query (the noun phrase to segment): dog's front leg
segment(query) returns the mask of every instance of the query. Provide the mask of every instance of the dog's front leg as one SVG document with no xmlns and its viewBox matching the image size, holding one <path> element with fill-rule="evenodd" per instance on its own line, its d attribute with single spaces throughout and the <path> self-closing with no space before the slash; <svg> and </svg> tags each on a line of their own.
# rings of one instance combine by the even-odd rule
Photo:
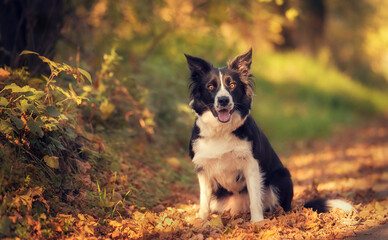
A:
<svg viewBox="0 0 388 240">
<path fill-rule="evenodd" d="M 247 164 L 244 170 L 244 174 L 246 178 L 247 187 L 249 196 L 250 203 L 251 221 L 252 222 L 256 222 L 260 221 L 264 219 L 263 216 L 262 191 L 262 178 L 260 170 L 258 163 L 255 159 L 251 158 L 253 159 L 249 159 Z"/>
<path fill-rule="evenodd" d="M 210 181 L 204 172 L 199 172 L 197 175 L 199 181 L 200 189 L 200 207 L 199 214 L 198 216 L 202 219 L 206 220 L 208 218 L 210 211 L 211 188 L 211 186 Z"/>
</svg>

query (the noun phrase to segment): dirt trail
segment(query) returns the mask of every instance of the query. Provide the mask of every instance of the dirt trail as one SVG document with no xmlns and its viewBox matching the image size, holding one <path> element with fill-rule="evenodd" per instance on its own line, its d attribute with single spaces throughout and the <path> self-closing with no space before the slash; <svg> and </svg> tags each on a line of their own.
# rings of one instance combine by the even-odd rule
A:
<svg viewBox="0 0 388 240">
<path fill-rule="evenodd" d="M 99 238 L 122 239 L 295 239 L 324 239 L 361 237 L 367 234 L 381 234 L 385 228 L 379 226 L 388 223 L 388 119 L 384 118 L 370 123 L 363 127 L 340 131 L 332 138 L 324 142 L 307 143 L 291 156 L 287 158 L 282 158 L 291 172 L 295 187 L 295 194 L 292 212 L 285 213 L 280 209 L 274 213 L 265 213 L 265 220 L 254 224 L 249 222 L 249 214 L 233 217 L 226 213 L 222 215 L 212 215 L 210 221 L 203 221 L 195 217 L 198 210 L 198 193 L 188 193 L 181 189 L 176 189 L 172 201 L 162 204 L 150 211 L 138 211 L 134 209 L 130 210 L 129 218 L 118 219 L 114 220 L 106 219 L 102 221 L 85 214 L 79 214 L 75 216 L 59 214 L 55 220 L 60 227 L 57 237 L 68 239 L 95 239 Z M 347 214 L 339 210 L 328 213 L 318 214 L 308 209 L 301 207 L 304 202 L 316 197 L 341 198 L 353 203 L 357 211 Z M 73 231 L 67 233 L 61 232 L 70 220 Z"/>
</svg>

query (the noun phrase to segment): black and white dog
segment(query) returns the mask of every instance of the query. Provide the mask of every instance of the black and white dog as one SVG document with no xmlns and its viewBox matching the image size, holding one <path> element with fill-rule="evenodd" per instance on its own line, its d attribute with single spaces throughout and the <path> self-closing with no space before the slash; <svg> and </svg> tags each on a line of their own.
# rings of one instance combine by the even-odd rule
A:
<svg viewBox="0 0 388 240">
<path fill-rule="evenodd" d="M 206 220 L 211 212 L 217 212 L 221 213 L 226 210 L 230 210 L 232 214 L 251 211 L 251 222 L 263 221 L 263 210 L 275 210 L 279 205 L 286 211 L 290 211 L 293 194 L 293 185 L 290 173 L 283 165 L 264 134 L 258 127 L 250 113 L 253 94 L 250 69 L 252 61 L 252 48 L 249 51 L 229 61 L 226 67 L 216 68 L 205 60 L 185 54 L 191 74 L 190 80 L 191 96 L 190 106 L 196 114 L 196 118 L 189 146 L 190 154 L 195 167 L 200 187 L 200 204 L 199 217 Z M 348 209 L 352 208 L 351 205 L 339 200 L 318 199 L 310 202 L 305 205 L 321 212 L 326 211 L 338 203 Z"/>
</svg>

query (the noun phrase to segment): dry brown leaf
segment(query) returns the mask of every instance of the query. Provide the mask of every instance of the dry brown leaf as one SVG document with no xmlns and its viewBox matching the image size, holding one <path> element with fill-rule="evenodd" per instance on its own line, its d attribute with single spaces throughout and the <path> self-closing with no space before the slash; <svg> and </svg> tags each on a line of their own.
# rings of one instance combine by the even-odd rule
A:
<svg viewBox="0 0 388 240">
<path fill-rule="evenodd" d="M 208 225 L 208 221 L 206 220 L 204 220 L 200 218 L 196 218 L 194 219 L 193 219 L 191 223 L 193 226 L 193 227 L 198 229 L 203 227 L 207 225 Z"/>
<path fill-rule="evenodd" d="M 84 225 L 84 231 L 91 235 L 94 235 L 94 231 L 89 228 L 90 227 L 86 225 L 85 227 Z"/>
<path fill-rule="evenodd" d="M 8 79 L 10 75 L 10 71 L 9 73 L 6 69 L 3 68 L 0 68 L 0 81 L 4 81 Z"/>
</svg>

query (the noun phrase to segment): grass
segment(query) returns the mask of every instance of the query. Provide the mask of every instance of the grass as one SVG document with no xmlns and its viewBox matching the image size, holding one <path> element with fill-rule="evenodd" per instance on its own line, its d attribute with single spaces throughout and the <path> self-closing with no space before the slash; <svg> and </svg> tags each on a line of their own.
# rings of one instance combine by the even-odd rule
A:
<svg viewBox="0 0 388 240">
<path fill-rule="evenodd" d="M 127 195 L 126 199 L 140 209 L 153 207 L 171 198 L 173 189 L 177 187 L 186 189 L 190 191 L 196 188 L 196 178 L 192 164 L 185 149 L 175 143 L 170 138 L 174 135 L 168 136 L 161 136 L 155 135 L 153 140 L 149 142 L 144 139 L 132 138 L 122 134 L 125 130 L 120 131 L 113 131 L 103 134 L 107 147 L 112 154 L 109 168 L 118 173 L 116 182 L 123 187 L 120 189 L 116 189 L 122 196 Z M 101 190 L 100 196 L 104 196 L 103 190 Z M 113 191 L 109 188 L 108 191 Z"/>
</svg>

